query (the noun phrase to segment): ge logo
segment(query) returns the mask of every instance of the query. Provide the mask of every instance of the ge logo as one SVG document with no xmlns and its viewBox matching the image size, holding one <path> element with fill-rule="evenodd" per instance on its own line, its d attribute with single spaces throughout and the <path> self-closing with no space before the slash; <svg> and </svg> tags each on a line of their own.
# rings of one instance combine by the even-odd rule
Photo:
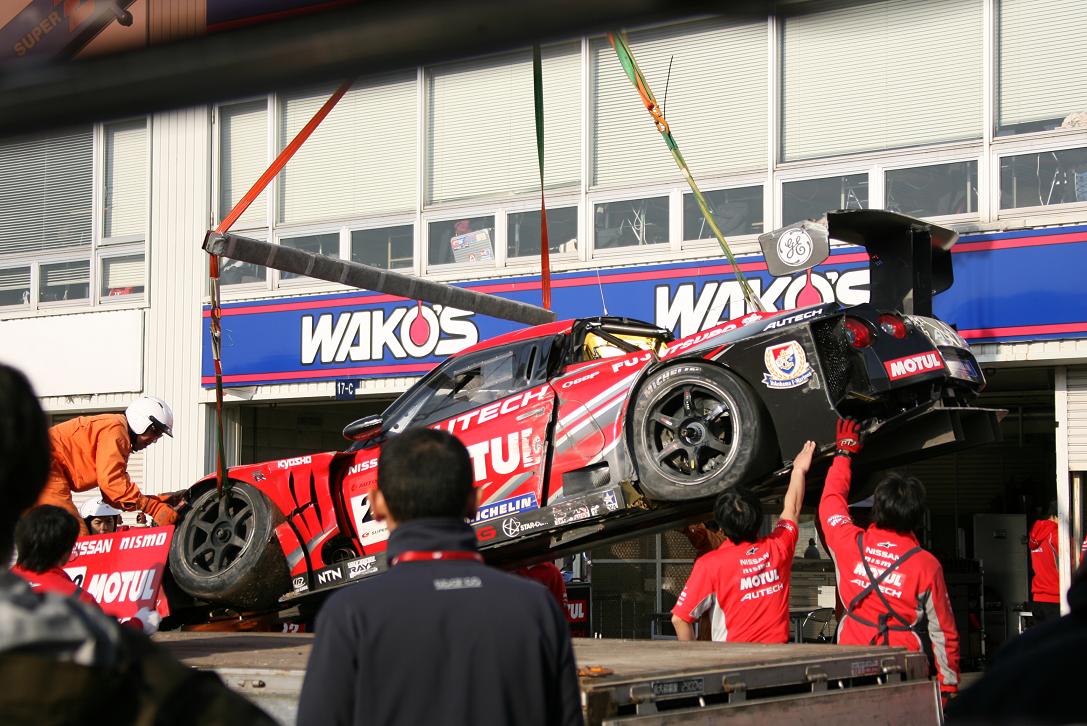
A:
<svg viewBox="0 0 1087 726">
<path fill-rule="evenodd" d="M 521 526 L 520 522 L 515 518 L 511 517 L 503 522 L 502 528 L 507 537 L 514 537 L 520 532 Z"/>
<path fill-rule="evenodd" d="M 795 228 L 785 232 L 779 239 L 777 245 L 777 252 L 782 261 L 788 265 L 796 267 L 804 264 L 810 258 L 813 248 L 812 239 L 803 228 Z"/>
</svg>

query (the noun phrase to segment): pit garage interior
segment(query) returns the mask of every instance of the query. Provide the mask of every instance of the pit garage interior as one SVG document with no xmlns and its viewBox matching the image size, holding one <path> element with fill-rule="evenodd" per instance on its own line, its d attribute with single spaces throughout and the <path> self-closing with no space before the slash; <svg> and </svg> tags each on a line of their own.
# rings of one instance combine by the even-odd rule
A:
<svg viewBox="0 0 1087 726">
<path fill-rule="evenodd" d="M 1056 431 L 1054 375 L 1053 367 L 1001 367 L 986 367 L 988 386 L 977 405 L 1008 410 L 1002 424 L 1003 441 L 900 468 L 925 482 L 931 515 L 921 543 L 937 554 L 943 564 L 962 637 L 962 656 L 967 665 L 978 665 L 1020 627 L 1017 607 L 1029 599 L 1029 555 L 1024 541 L 1031 521 L 1054 495 Z M 572 610 L 586 616 L 586 632 L 612 638 L 674 638 L 669 613 L 691 570 L 696 551 L 680 530 L 665 530 L 597 548 L 561 563 L 573 579 L 570 585 Z M 342 428 L 354 419 L 381 413 L 394 399 L 390 397 L 364 396 L 351 401 L 231 403 L 239 419 L 238 463 L 247 464 L 343 448 Z M 834 629 L 833 612 L 818 608 L 833 604 L 834 568 L 815 531 L 813 505 L 803 513 L 792 582 L 791 608 L 811 614 L 797 619 L 806 639 L 830 638 Z M 803 558 L 810 537 L 816 539 L 821 559 Z M 776 503 L 768 506 L 765 526 L 768 531 L 776 518 Z M 854 518 L 863 522 L 867 512 L 858 507 Z"/>
</svg>

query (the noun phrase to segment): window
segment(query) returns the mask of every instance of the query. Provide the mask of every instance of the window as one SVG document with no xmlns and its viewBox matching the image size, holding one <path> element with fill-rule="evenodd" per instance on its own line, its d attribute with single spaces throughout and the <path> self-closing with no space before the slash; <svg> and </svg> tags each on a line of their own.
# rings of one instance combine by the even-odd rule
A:
<svg viewBox="0 0 1087 726">
<path fill-rule="evenodd" d="M 90 284 L 90 266 L 88 261 L 74 261 L 41 265 L 41 276 L 39 298 L 39 302 L 44 303 L 85 300 L 89 298 Z"/>
<path fill-rule="evenodd" d="M 427 68 L 426 197 L 428 203 L 532 193 L 539 189 L 531 50 L 501 56 Z M 577 42 L 543 47 L 542 66 L 545 112 L 545 180 L 548 189 L 576 187 L 580 179 L 581 91 L 581 52 Z"/>
<path fill-rule="evenodd" d="M 924 217 L 957 214 L 976 213 L 978 208 L 977 162 L 971 161 L 887 171 L 885 177 L 886 209 L 911 216 Z"/>
<path fill-rule="evenodd" d="M 768 46 L 766 21 L 734 22 L 717 18 L 633 32 L 628 35 L 631 48 L 675 133 L 686 159 L 698 177 L 766 169 L 767 160 Z M 592 40 L 590 64 L 591 83 L 592 147 L 591 186 L 600 187 L 642 181 L 681 182 L 683 178 L 606 38 Z"/>
<path fill-rule="evenodd" d="M 541 216 L 539 210 L 526 212 L 510 213 L 507 217 L 507 258 L 528 257 L 539 257 L 541 248 Z M 574 206 L 547 210 L 549 249 L 550 254 L 577 254 L 578 217 L 578 208 Z"/>
<path fill-rule="evenodd" d="M 351 260 L 372 266 L 392 270 L 392 269 L 413 268 L 414 252 L 414 225 L 399 226 L 351 231 Z"/>
<path fill-rule="evenodd" d="M 669 239 L 669 197 L 656 197 L 652 198 L 596 204 L 594 212 L 594 235 L 596 250 L 634 246 L 667 243 Z"/>
<path fill-rule="evenodd" d="M 1081 115 L 1087 111 L 1087 86 L 1082 82 L 1087 75 L 1087 55 L 1079 50 L 1087 46 L 1087 4 L 1079 0 L 1000 0 L 998 9 L 999 37 L 997 130 L 999 134 L 1012 134 L 1053 129 L 1065 126 L 1085 126 Z"/>
<path fill-rule="evenodd" d="M 804 12 L 784 19 L 782 42 L 782 158 L 794 160 L 982 137 L 983 99 L 983 0 L 883 0 L 862 4 L 825 1 L 804 4 Z"/>
<path fill-rule="evenodd" d="M 0 143 L 0 196 L 5 202 L 0 214 L 0 308 L 33 310 L 41 306 L 98 305 L 122 296 L 129 301 L 143 296 L 146 287 L 143 264 L 148 210 L 148 145 L 145 118 L 105 124 L 98 128 L 75 129 L 52 134 L 12 139 Z M 95 157 L 99 157 L 99 188 L 95 191 Z"/>
<path fill-rule="evenodd" d="M 337 232 L 312 235 L 280 238 L 280 246 L 296 249 L 337 259 L 340 257 L 339 252 L 340 237 Z M 305 277 L 297 273 L 287 272 L 280 272 L 280 280 L 296 279 Z"/>
<path fill-rule="evenodd" d="M 145 286 L 144 259 L 143 254 L 112 257 L 105 257 L 101 259 L 100 289 L 99 293 L 101 297 L 125 297 L 143 294 Z"/>
<path fill-rule="evenodd" d="M 868 181 L 867 174 L 848 175 L 782 183 L 782 224 L 787 225 L 801 220 L 821 218 L 826 212 L 844 209 L 868 208 Z"/>
<path fill-rule="evenodd" d="M 494 267 L 494 246 L 495 216 L 481 216 L 468 218 L 431 222 L 428 227 L 428 265 L 436 265 L 462 263 L 488 267 Z"/>
<path fill-rule="evenodd" d="M 220 148 L 218 210 L 219 220 L 223 219 L 266 169 L 268 165 L 267 99 L 228 105 L 219 108 L 219 144 Z M 267 190 L 266 188 L 234 225 L 235 230 L 265 226 L 267 218 Z"/>
<path fill-rule="evenodd" d="M 1087 201 L 1087 148 L 1079 148 L 1002 157 L 1000 161 L 1000 209 L 1042 206 Z"/>
<path fill-rule="evenodd" d="M 763 186 L 752 186 L 739 188 L 702 192 L 718 227 L 725 236 L 759 234 L 763 231 Z M 713 234 L 692 192 L 683 195 L 683 239 L 687 241 L 713 238 Z"/>
<path fill-rule="evenodd" d="M 418 111 L 416 72 L 412 71 L 356 81 L 278 176 L 277 222 L 287 224 L 341 219 L 414 210 L 416 196 L 416 159 Z M 324 86 L 317 89 L 282 95 L 278 106 L 277 131 L 279 149 L 286 146 L 329 98 L 336 86 Z"/>
<path fill-rule="evenodd" d="M 552 339 L 537 339 L 500 350 L 489 349 L 451 360 L 428 375 L 405 395 L 396 401 L 384 415 L 386 432 L 397 433 L 411 426 L 425 426 L 501 399 L 545 380 L 548 355 Z"/>
</svg>

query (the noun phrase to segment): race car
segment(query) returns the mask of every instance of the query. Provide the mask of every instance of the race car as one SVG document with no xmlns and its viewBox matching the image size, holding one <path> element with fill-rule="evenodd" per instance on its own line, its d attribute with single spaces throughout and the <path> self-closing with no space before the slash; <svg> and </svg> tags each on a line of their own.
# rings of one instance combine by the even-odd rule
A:
<svg viewBox="0 0 1087 726">
<path fill-rule="evenodd" d="M 969 347 L 954 329 L 931 315 L 932 296 L 950 286 L 953 231 L 885 211 L 859 210 L 827 214 L 825 227 L 806 222 L 764 235 L 763 246 L 770 271 L 805 269 L 826 258 L 830 238 L 863 245 L 870 252 L 871 302 L 847 307 L 830 301 L 784 312 L 755 312 L 682 338 L 651 323 L 609 316 L 560 321 L 507 333 L 450 356 L 395 401 L 382 416 L 357 420 L 346 427 L 347 449 L 231 468 L 221 498 L 212 475 L 190 488 L 168 559 L 173 582 L 197 601 L 244 609 L 269 608 L 383 571 L 387 529 L 369 510 L 382 440 L 415 426 L 445 429 L 462 440 L 471 455 L 480 505 L 472 524 L 488 560 L 506 565 L 583 550 L 602 541 L 661 528 L 711 510 L 714 495 L 741 483 L 770 498 L 783 492 L 791 457 L 808 438 L 831 448 L 839 415 L 861 419 L 870 442 L 855 466 L 870 469 L 997 439 L 999 413 L 970 406 L 985 380 Z"/>
</svg>

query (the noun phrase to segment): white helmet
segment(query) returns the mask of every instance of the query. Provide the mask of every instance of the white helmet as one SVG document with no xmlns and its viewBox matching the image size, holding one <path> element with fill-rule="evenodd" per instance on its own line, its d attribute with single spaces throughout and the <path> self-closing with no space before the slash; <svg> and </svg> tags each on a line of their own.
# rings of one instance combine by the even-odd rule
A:
<svg viewBox="0 0 1087 726">
<path fill-rule="evenodd" d="M 125 411 L 125 415 L 130 429 L 136 434 L 143 434 L 151 427 L 172 437 L 173 415 L 171 408 L 166 402 L 159 398 L 151 396 L 144 396 L 131 403 Z"/>
<path fill-rule="evenodd" d="M 114 508 L 99 498 L 86 501 L 82 504 L 79 511 L 82 518 L 95 517 L 107 517 L 121 515 L 121 510 Z"/>
</svg>

